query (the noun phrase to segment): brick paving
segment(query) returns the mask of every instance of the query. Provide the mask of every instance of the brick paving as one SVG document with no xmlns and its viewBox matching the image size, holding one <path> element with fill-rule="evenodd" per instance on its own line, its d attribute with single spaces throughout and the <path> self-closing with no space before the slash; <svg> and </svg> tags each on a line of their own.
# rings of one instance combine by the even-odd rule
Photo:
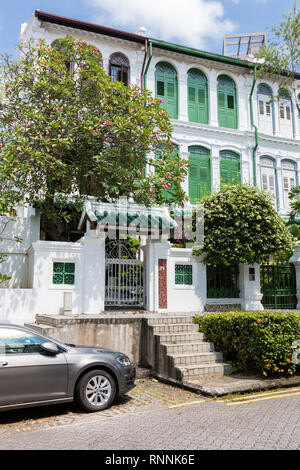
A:
<svg viewBox="0 0 300 470">
<path fill-rule="evenodd" d="M 74 406 L 54 407 L 43 409 L 17 411 L 0 415 L 0 449 L 62 449 L 129 450 L 196 450 L 213 449 L 300 450 L 300 395 L 292 395 L 292 391 L 287 389 L 256 396 L 257 401 L 232 405 L 232 399 L 208 399 L 195 394 L 152 381 L 139 381 L 137 388 L 130 393 L 126 402 L 125 397 L 108 411 L 91 414 L 80 413 Z"/>
<path fill-rule="evenodd" d="M 118 398 L 112 407 L 107 410 L 93 414 L 97 415 L 97 419 L 106 419 L 116 416 L 166 408 L 170 406 L 202 399 L 201 395 L 161 383 L 154 379 L 141 380 L 136 380 L 136 387 L 127 394 Z M 0 412 L 0 439 L 9 433 L 17 433 L 57 427 L 89 420 L 92 415 L 81 411 L 74 403 L 69 404 L 65 404 L 16 410 L 4 412 Z"/>
</svg>

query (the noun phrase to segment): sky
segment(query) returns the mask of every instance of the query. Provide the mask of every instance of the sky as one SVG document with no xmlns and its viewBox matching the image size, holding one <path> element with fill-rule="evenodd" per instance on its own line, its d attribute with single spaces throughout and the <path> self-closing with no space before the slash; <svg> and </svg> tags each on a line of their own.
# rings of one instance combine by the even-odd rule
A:
<svg viewBox="0 0 300 470">
<path fill-rule="evenodd" d="M 0 0 L 0 53 L 14 53 L 14 46 L 18 43 L 21 24 L 27 22 L 36 9 L 51 13 L 115 28 L 135 33 L 142 25 L 147 29 L 147 36 L 216 53 L 222 53 L 223 35 L 228 34 L 261 32 L 279 23 L 284 13 L 291 8 L 293 0 Z"/>
</svg>

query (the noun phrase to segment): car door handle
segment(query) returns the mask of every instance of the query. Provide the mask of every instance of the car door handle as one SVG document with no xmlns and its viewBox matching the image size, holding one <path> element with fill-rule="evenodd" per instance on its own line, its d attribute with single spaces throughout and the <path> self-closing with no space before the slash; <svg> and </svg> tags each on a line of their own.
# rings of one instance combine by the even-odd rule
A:
<svg viewBox="0 0 300 470">
<path fill-rule="evenodd" d="M 1 364 L 0 362 L 0 367 L 3 367 L 8 365 L 8 362 L 2 362 Z"/>
</svg>

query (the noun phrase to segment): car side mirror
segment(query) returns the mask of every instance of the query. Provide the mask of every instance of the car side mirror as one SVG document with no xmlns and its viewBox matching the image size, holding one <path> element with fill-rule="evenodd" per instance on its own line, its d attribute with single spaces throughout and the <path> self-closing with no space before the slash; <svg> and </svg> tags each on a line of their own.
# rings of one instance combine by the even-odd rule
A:
<svg viewBox="0 0 300 470">
<path fill-rule="evenodd" d="M 56 355 L 59 353 L 59 349 L 57 345 L 54 343 L 50 342 L 47 342 L 40 344 L 40 346 L 43 352 L 44 352 L 51 355 Z"/>
</svg>

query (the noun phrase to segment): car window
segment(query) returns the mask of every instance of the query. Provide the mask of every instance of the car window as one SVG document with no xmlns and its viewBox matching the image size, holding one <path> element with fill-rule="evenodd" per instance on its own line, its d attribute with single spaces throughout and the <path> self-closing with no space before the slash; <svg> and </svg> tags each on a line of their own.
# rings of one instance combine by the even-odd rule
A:
<svg viewBox="0 0 300 470">
<path fill-rule="evenodd" d="M 30 333 L 21 330 L 10 328 L 0 328 L 0 355 L 19 354 L 27 354 L 40 352 L 40 344 L 46 342 L 45 339 Z"/>
</svg>

